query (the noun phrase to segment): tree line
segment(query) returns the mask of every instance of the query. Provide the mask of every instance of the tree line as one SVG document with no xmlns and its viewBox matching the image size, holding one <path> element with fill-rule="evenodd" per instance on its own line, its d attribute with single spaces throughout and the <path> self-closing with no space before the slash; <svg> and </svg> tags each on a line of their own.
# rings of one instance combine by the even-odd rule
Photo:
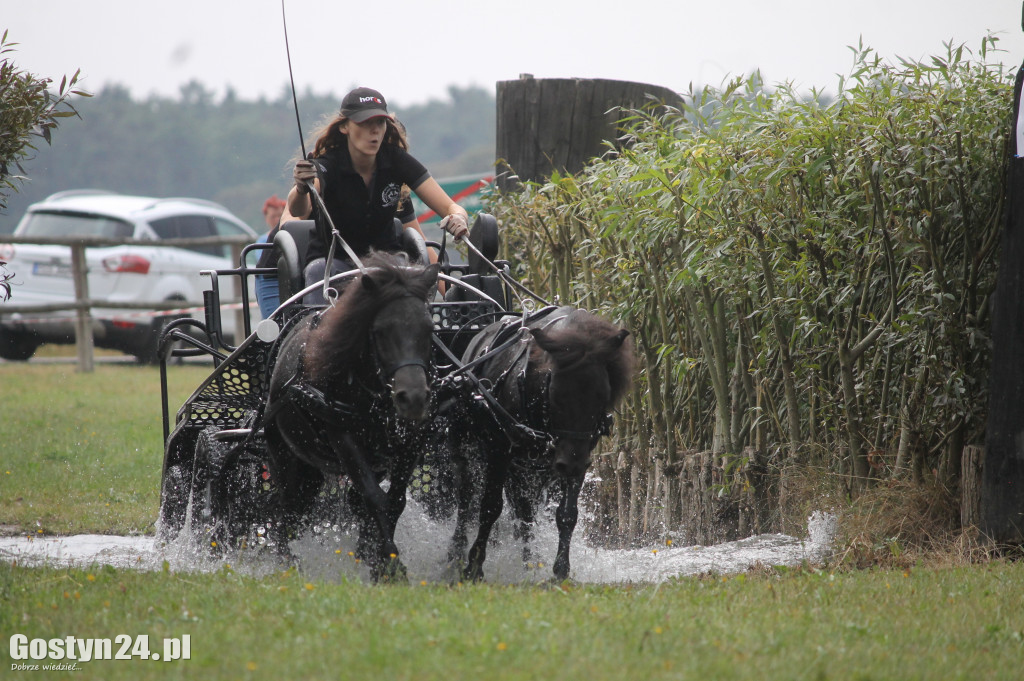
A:
<svg viewBox="0 0 1024 681">
<path fill-rule="evenodd" d="M 22 164 L 27 178 L 9 195 L 7 209 L 0 212 L 0 233 L 11 233 L 27 206 L 59 190 L 93 188 L 150 196 L 188 196 L 218 201 L 258 230 L 264 226 L 260 210 L 265 199 L 275 193 L 282 196 L 290 189 L 292 164 L 301 154 L 291 91 L 286 86 L 277 98 L 248 101 L 237 98 L 230 90 L 220 98 L 199 82 L 183 85 L 177 98 L 154 96 L 138 101 L 121 85 L 107 85 L 88 99 L 76 100 L 77 117 L 64 118 L 50 145 L 40 145 Z M 479 87 L 449 87 L 446 99 L 406 106 L 393 102 L 391 106 L 407 129 L 412 153 L 438 178 L 493 170 L 494 159 L 495 95 Z M 297 99 L 308 151 L 314 129 L 325 119 L 337 113 L 341 95 L 304 92 Z"/>
</svg>

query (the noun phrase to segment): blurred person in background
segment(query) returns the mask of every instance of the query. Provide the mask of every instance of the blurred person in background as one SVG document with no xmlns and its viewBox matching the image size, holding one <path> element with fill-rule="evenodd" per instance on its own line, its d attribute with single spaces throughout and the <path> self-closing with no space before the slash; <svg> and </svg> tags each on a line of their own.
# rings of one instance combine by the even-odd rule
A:
<svg viewBox="0 0 1024 681">
<path fill-rule="evenodd" d="M 280 305 L 277 275 L 255 275 L 255 292 L 261 316 L 265 319 Z M 273 243 L 273 238 L 280 225 L 282 216 L 286 207 L 286 201 L 280 198 L 276 194 L 265 200 L 262 211 L 268 231 L 258 239 L 256 243 Z M 272 266 L 269 256 L 265 258 L 261 256 L 258 266 Z M 267 250 L 262 252 L 268 255 L 271 251 Z"/>
</svg>

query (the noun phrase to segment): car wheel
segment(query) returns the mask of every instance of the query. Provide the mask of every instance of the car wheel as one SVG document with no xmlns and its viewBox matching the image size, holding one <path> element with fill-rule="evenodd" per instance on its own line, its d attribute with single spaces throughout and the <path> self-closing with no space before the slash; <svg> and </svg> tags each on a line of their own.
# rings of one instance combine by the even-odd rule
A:
<svg viewBox="0 0 1024 681">
<path fill-rule="evenodd" d="M 161 336 L 165 327 L 175 320 L 183 318 L 188 315 L 174 315 L 172 316 L 158 316 L 153 321 L 149 332 L 142 343 L 130 353 L 135 356 L 138 363 L 143 364 L 155 364 L 159 363 L 158 349 Z M 173 297 L 165 300 L 184 303 L 184 299 Z"/>
<path fill-rule="evenodd" d="M 29 332 L 14 331 L 0 328 L 0 358 L 13 361 L 26 361 L 33 356 L 40 343 L 36 336 Z"/>
</svg>

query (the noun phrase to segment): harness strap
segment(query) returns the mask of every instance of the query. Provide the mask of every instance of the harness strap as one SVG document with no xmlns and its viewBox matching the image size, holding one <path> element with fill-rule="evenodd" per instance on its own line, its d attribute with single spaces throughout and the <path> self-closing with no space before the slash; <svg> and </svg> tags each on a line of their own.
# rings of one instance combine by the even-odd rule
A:
<svg viewBox="0 0 1024 681">
<path fill-rule="evenodd" d="M 548 434 L 529 427 L 521 422 L 504 408 L 497 400 L 492 393 L 474 373 L 465 371 L 466 376 L 474 386 L 476 392 L 481 396 L 501 430 L 511 442 L 523 439 L 529 439 L 539 443 L 549 444 L 553 441 Z M 438 339 L 434 337 L 435 344 L 454 364 L 460 364 L 460 360 Z M 474 361 L 488 359 L 495 353 L 502 351 L 515 342 L 519 342 L 517 338 L 513 339 Z M 452 376 L 457 373 L 461 372 L 470 367 L 467 363 L 444 378 Z"/>
<path fill-rule="evenodd" d="M 346 418 L 359 416 L 359 412 L 354 405 L 336 400 L 328 400 L 322 391 L 303 382 L 296 381 L 289 383 L 286 387 L 286 396 L 296 405 L 323 420 L 335 420 L 339 417 Z"/>
<path fill-rule="evenodd" d="M 440 341 L 436 335 L 432 335 L 432 339 L 436 346 L 440 348 L 447 357 L 457 368 L 445 376 L 445 378 L 452 377 L 462 373 L 468 373 L 470 369 L 474 368 L 487 361 L 497 354 L 510 347 L 519 341 L 519 336 L 514 336 L 503 343 L 468 362 L 464 363 L 450 351 L 446 345 Z"/>
<path fill-rule="evenodd" d="M 546 317 L 559 308 L 556 306 L 547 306 L 531 314 L 520 317 L 502 319 L 500 328 L 495 332 L 494 336 L 491 340 L 492 343 L 499 344 L 509 337 L 514 337 L 519 333 L 521 329 L 528 328 L 530 324 L 534 324 Z M 565 317 L 567 315 L 561 315 L 548 321 L 539 328 L 543 328 Z"/>
<path fill-rule="evenodd" d="M 401 360 L 385 368 L 386 369 L 384 373 L 385 376 L 393 377 L 397 370 L 406 366 L 420 366 L 429 378 L 432 368 L 430 364 L 422 359 L 414 358 L 409 359 Z"/>
</svg>

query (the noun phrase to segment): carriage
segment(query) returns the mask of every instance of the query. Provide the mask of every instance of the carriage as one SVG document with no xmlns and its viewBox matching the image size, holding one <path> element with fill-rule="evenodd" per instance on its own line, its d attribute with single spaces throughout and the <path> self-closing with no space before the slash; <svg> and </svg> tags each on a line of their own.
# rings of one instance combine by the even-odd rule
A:
<svg viewBox="0 0 1024 681">
<path fill-rule="evenodd" d="M 319 417 L 333 440 L 348 438 L 345 427 L 330 432 L 334 426 L 374 420 L 373 414 L 395 409 L 378 401 L 361 407 L 327 396 L 315 386 L 277 377 L 297 372 L 303 364 L 291 356 L 334 305 L 307 305 L 302 298 L 316 287 L 304 287 L 300 263 L 314 225 L 310 220 L 285 223 L 272 243 L 246 246 L 237 268 L 207 272 L 211 287 L 204 293 L 205 321 L 182 319 L 167 325 L 159 344 L 164 444 L 158 536 L 167 541 L 186 531 L 214 550 L 266 544 L 285 554 L 294 525 L 280 521 L 298 491 L 316 498 L 303 506 L 305 516 L 335 522 L 340 508 L 355 506 L 354 521 L 360 529 L 360 552 L 368 553 L 374 579 L 403 573 L 393 543 L 394 525 L 404 506 L 407 487 L 439 513 L 459 512 L 459 529 L 451 550 L 463 552 L 471 482 L 478 495 L 496 492 L 499 512 L 507 467 L 501 463 L 497 477 L 486 465 L 473 481 L 464 459 L 453 460 L 446 436 L 469 423 L 461 435 L 464 444 L 525 447 L 534 468 L 565 441 L 576 440 L 585 452 L 585 465 L 596 441 L 608 430 L 607 412 L 622 391 L 600 403 L 596 417 L 583 415 L 584 428 L 559 428 L 542 404 L 540 422 L 529 415 L 536 400 L 504 404 L 495 391 L 509 373 L 518 373 L 519 384 L 507 381 L 514 391 L 525 391 L 528 348 L 545 327 L 571 315 L 548 305 L 538 310 L 516 290 L 527 290 L 510 276 L 508 263 L 498 260 L 498 224 L 491 215 L 480 213 L 470 231 L 468 263 L 455 265 L 448 260 L 444 242 L 427 244 L 413 231 L 397 226 L 408 263 L 426 265 L 428 244 L 439 251 L 439 279 L 448 284 L 445 296 L 426 300 L 430 341 L 429 358 L 397 363 L 422 365 L 431 391 L 429 413 L 419 430 L 397 424 L 393 413 L 377 419 L 376 440 L 405 439 L 396 445 L 413 451 L 403 464 L 388 459 L 365 471 L 350 461 L 339 467 L 312 458 L 299 465 L 305 470 L 319 464 L 317 491 L 288 471 L 282 476 L 278 453 L 298 437 L 328 450 L 333 445 L 308 426 L 296 435 L 283 432 L 293 421 Z M 167 377 L 168 363 L 184 356 L 209 358 L 214 369 L 170 419 Z M 249 276 L 276 274 L 282 303 L 273 314 L 253 327 L 249 314 Z M 220 283 L 225 276 L 239 279 L 243 336 L 237 346 L 230 345 L 222 333 Z M 520 347 L 500 377 L 477 375 L 485 362 Z M 276 269 L 246 266 L 249 252 L 272 248 Z M 338 288 L 356 277 L 369 284 L 365 269 L 334 275 L 329 283 Z M 467 576 L 480 579 L 483 551 L 479 537 Z M 565 493 L 573 527 L 579 485 L 569 485 Z M 391 367 L 381 384 L 393 391 L 398 369 Z M 555 567 L 556 576 L 565 577 L 568 571 L 568 541 L 566 537 L 564 568 Z M 376 484 L 390 477 L 389 497 Z M 549 367 L 542 397 L 546 399 L 552 381 Z M 382 370 L 378 356 L 361 361 Z M 624 331 L 612 343 L 617 349 L 627 335 Z M 287 402 L 287 419 L 278 407 Z M 588 403 L 573 394 L 568 401 Z M 580 420 L 579 412 L 565 417 Z"/>
<path fill-rule="evenodd" d="M 301 319 L 316 313 L 321 306 L 302 304 L 301 256 L 314 229 L 312 221 L 293 221 L 283 226 L 272 244 L 251 244 L 244 248 L 237 268 L 203 272 L 210 277 L 210 286 L 204 293 L 205 321 L 182 318 L 168 325 L 159 343 L 163 428 L 165 448 L 161 481 L 160 531 L 163 537 L 175 536 L 188 521 L 205 530 L 212 545 L 224 547 L 250 540 L 253 526 L 263 526 L 271 520 L 274 486 L 268 471 L 265 435 L 261 426 L 271 376 L 282 340 Z M 401 230 L 404 251 L 411 263 L 426 262 L 426 247 L 438 248 L 448 291 L 445 298 L 431 303 L 437 361 L 442 380 L 454 369 L 453 358 L 458 357 L 476 332 L 494 320 L 510 314 L 512 293 L 507 282 L 472 253 L 466 264 L 451 264 L 442 244 L 428 243 L 411 230 Z M 184 357 L 204 357 L 212 361 L 213 370 L 171 418 L 167 384 L 168 363 Z M 254 326 L 250 313 L 250 276 L 276 274 L 282 304 L 270 317 Z M 226 276 L 239 281 L 243 338 L 236 347 L 227 342 L 222 326 L 221 282 Z M 484 257 L 494 262 L 498 247 L 497 221 L 491 215 L 478 214 L 470 238 Z M 246 265 L 249 253 L 273 249 L 277 268 L 260 268 Z M 507 273 L 509 264 L 499 260 L 495 264 Z M 185 516 L 191 504 L 192 517 Z"/>
</svg>

